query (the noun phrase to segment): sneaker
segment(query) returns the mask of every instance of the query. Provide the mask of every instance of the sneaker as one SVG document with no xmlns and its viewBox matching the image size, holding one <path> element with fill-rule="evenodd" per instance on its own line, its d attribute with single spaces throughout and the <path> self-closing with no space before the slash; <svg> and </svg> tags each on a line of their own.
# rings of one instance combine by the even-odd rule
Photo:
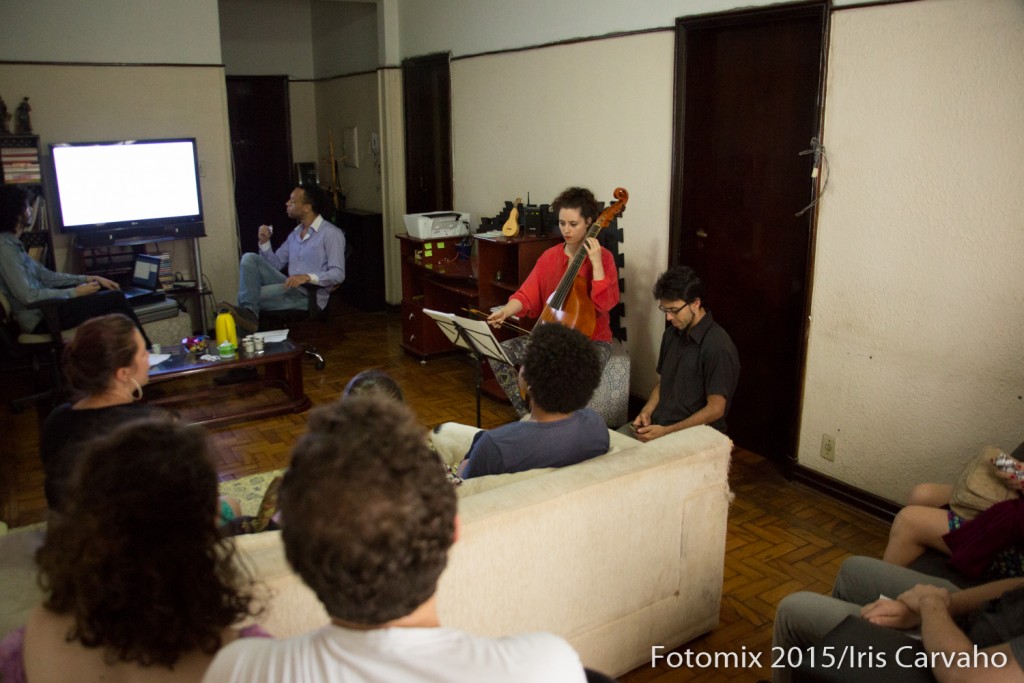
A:
<svg viewBox="0 0 1024 683">
<path fill-rule="evenodd" d="M 236 328 L 251 334 L 258 331 L 258 318 L 255 313 L 246 307 L 233 305 L 223 300 L 219 305 L 219 310 L 230 312 L 234 320 Z"/>
</svg>

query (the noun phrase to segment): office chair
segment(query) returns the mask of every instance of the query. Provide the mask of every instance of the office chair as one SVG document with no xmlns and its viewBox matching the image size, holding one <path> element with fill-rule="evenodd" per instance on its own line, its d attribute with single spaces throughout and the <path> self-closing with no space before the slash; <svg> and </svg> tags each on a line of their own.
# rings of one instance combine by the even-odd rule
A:
<svg viewBox="0 0 1024 683">
<path fill-rule="evenodd" d="M 308 306 L 307 310 L 294 309 L 290 310 L 261 310 L 259 318 L 259 330 L 286 328 L 293 324 L 309 321 L 325 324 L 329 319 L 329 312 L 332 299 L 338 290 L 337 286 L 331 288 L 327 306 L 321 310 L 317 303 L 317 292 L 323 287 L 307 283 L 301 286 L 308 291 Z M 318 370 L 323 370 L 326 365 L 326 360 L 316 347 L 300 343 L 304 348 L 304 354 L 315 361 L 314 367 Z"/>
</svg>

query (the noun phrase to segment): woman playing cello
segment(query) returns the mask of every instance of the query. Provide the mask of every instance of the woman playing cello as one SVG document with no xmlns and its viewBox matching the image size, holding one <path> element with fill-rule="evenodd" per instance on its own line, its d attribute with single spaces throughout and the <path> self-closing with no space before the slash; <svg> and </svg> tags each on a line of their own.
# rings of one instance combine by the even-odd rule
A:
<svg viewBox="0 0 1024 683">
<path fill-rule="evenodd" d="M 588 231 L 599 213 L 599 206 L 592 192 L 584 188 L 572 187 L 562 192 L 552 203 L 552 209 L 558 213 L 559 228 L 565 241 L 545 251 L 539 258 L 530 274 L 505 305 L 487 318 L 487 322 L 497 328 L 509 317 L 518 314 L 531 318 L 541 316 L 550 297 L 556 290 L 572 259 L 581 248 L 587 253 L 576 277 L 583 280 L 588 301 L 582 304 L 593 307 L 593 331 L 590 335 L 603 366 L 610 356 L 612 335 L 610 327 L 609 312 L 620 300 L 618 277 L 613 255 L 593 238 L 586 239 Z M 518 390 L 516 369 L 505 364 L 491 361 L 496 378 L 505 390 L 518 413 L 523 416 L 528 410 Z M 518 364 L 522 359 L 528 337 L 524 336 L 505 341 L 502 345 L 509 359 Z"/>
</svg>

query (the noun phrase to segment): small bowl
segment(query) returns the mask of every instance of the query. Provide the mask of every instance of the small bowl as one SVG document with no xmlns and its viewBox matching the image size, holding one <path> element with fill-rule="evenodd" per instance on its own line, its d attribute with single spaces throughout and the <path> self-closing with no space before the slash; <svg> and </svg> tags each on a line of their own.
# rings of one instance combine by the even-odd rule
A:
<svg viewBox="0 0 1024 683">
<path fill-rule="evenodd" d="M 200 335 L 182 339 L 182 346 L 190 353 L 201 353 L 207 350 L 209 343 L 207 336 Z"/>
</svg>

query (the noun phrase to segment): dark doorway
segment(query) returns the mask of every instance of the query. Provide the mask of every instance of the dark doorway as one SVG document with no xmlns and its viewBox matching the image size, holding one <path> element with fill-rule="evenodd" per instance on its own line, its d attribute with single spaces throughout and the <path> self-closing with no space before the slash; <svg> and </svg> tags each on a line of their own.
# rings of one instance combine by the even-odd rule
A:
<svg viewBox="0 0 1024 683">
<path fill-rule="evenodd" d="M 275 226 L 272 243 L 276 247 L 284 240 L 294 223 L 286 215 L 285 204 L 294 184 L 292 173 L 288 80 L 286 76 L 228 76 L 226 80 L 227 98 L 235 181 L 235 199 L 240 245 L 243 253 L 257 250 L 257 229 L 262 223 Z"/>
<path fill-rule="evenodd" d="M 406 191 L 406 212 L 411 213 L 453 209 L 453 184 L 452 175 L 450 54 L 445 53 L 403 60 L 402 64 L 405 129 Z"/>
<path fill-rule="evenodd" d="M 791 8 L 724 14 L 677 22 L 677 66 L 676 139 L 672 200 L 670 263 L 692 265 L 706 282 L 708 308 L 737 344 L 742 364 L 741 378 L 728 420 L 731 438 L 740 446 L 779 460 L 795 459 L 810 282 L 810 264 L 814 210 L 795 216 L 814 198 L 813 155 L 800 155 L 819 134 L 826 11 L 822 3 Z"/>
</svg>

